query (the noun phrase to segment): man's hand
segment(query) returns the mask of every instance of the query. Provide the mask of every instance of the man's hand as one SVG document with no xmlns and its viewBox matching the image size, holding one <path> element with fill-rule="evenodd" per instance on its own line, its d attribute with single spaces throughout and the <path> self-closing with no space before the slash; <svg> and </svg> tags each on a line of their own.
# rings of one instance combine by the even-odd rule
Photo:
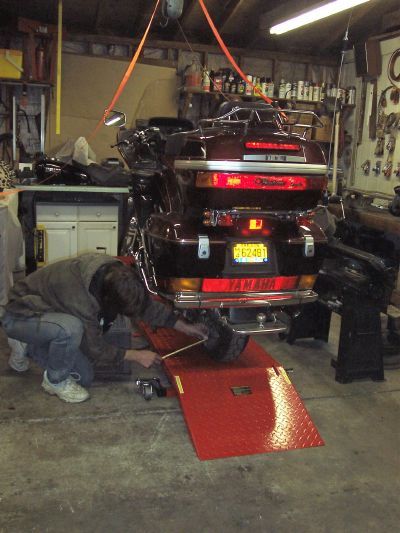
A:
<svg viewBox="0 0 400 533">
<path fill-rule="evenodd" d="M 204 324 L 198 323 L 192 324 L 181 319 L 178 319 L 173 328 L 189 336 L 196 337 L 200 339 L 208 339 L 208 328 Z"/>
<path fill-rule="evenodd" d="M 156 353 L 150 350 L 143 349 L 145 350 L 127 350 L 125 353 L 125 360 L 138 362 L 140 364 L 144 367 L 149 368 L 154 365 L 159 365 L 161 362 L 161 357 Z"/>
</svg>

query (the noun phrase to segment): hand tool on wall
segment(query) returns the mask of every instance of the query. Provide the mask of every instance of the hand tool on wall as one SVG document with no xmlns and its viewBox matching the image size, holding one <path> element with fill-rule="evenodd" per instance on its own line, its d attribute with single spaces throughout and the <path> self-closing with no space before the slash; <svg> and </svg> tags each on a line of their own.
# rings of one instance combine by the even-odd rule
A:
<svg viewBox="0 0 400 533">
<path fill-rule="evenodd" d="M 372 104 L 371 113 L 369 119 L 369 137 L 372 141 L 376 139 L 377 121 L 377 112 L 378 108 L 377 97 L 377 79 L 375 79 L 371 82 L 372 84 Z"/>
</svg>

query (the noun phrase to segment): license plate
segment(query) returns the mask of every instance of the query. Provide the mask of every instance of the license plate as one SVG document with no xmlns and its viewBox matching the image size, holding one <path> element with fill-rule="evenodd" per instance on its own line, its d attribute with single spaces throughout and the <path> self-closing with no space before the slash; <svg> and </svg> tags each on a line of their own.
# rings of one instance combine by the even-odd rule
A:
<svg viewBox="0 0 400 533">
<path fill-rule="evenodd" d="M 264 263 L 268 261 L 268 251 L 267 246 L 261 243 L 236 243 L 233 247 L 233 259 L 234 263 L 240 264 L 245 263 L 247 264 Z"/>
</svg>

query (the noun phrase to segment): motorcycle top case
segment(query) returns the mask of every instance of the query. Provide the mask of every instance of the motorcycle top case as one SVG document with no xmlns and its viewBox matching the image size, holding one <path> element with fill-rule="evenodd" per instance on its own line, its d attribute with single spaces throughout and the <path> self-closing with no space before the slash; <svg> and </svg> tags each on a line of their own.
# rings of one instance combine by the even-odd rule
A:
<svg viewBox="0 0 400 533">
<path fill-rule="evenodd" d="M 273 211 L 302 211 L 314 208 L 318 203 L 327 184 L 326 175 L 327 169 L 324 153 L 318 144 L 299 137 L 278 132 L 260 132 L 256 129 L 244 132 L 233 129 L 210 128 L 206 130 L 207 136 L 199 133 L 181 133 L 173 135 L 167 142 L 166 151 L 170 168 L 174 168 L 183 205 L 191 208 L 230 209 L 237 207 Z"/>
</svg>

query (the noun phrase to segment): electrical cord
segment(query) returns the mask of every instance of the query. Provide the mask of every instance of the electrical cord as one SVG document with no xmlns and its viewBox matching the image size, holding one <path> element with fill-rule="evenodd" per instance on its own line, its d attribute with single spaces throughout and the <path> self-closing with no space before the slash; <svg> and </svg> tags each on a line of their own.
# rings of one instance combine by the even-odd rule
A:
<svg viewBox="0 0 400 533">
<path fill-rule="evenodd" d="M 387 70 L 387 74 L 388 78 L 393 85 L 397 88 L 400 88 L 398 84 L 400 81 L 400 71 L 396 76 L 395 69 L 394 71 L 396 62 L 400 57 L 400 48 L 393 52 L 389 60 Z"/>
<path fill-rule="evenodd" d="M 349 29 L 353 11 L 353 9 L 350 13 L 348 21 L 347 26 L 343 40 L 343 46 L 341 54 L 341 59 L 338 73 L 337 84 L 337 93 L 334 104 L 333 117 L 333 121 L 330 142 L 329 146 L 328 159 L 328 174 L 330 170 L 332 151 L 332 147 L 335 127 L 339 90 L 341 82 L 342 72 L 344 60 L 345 53 L 347 49 Z"/>
</svg>

